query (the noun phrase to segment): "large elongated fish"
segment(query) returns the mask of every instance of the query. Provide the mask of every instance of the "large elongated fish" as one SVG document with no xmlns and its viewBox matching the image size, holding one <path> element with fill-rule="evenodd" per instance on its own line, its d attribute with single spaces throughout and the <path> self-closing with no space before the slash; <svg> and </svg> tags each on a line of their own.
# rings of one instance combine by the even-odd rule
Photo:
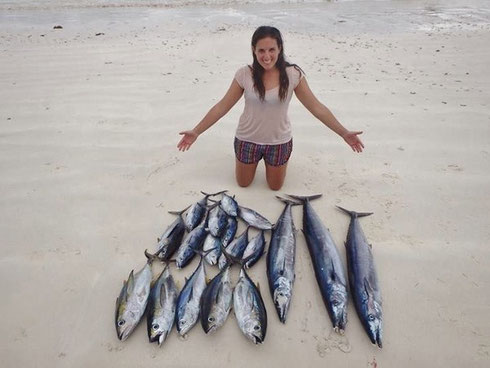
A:
<svg viewBox="0 0 490 368">
<path fill-rule="evenodd" d="M 382 347 L 382 299 L 373 258 L 371 246 L 367 241 L 358 219 L 365 216 L 371 215 L 373 213 L 359 213 L 347 210 L 341 207 L 336 206 L 351 217 L 346 242 L 345 244 L 347 253 L 348 267 L 350 287 L 356 309 L 362 324 L 372 343 Z"/>
<path fill-rule="evenodd" d="M 116 301 L 115 318 L 115 325 L 118 338 L 122 341 L 126 340 L 136 327 L 140 321 L 145 311 L 147 305 L 152 277 L 151 264 L 155 256 L 149 255 L 145 250 L 145 254 L 148 258 L 148 261 L 142 269 L 136 273 L 131 271 L 128 278 L 124 283 L 119 296 Z"/>
<path fill-rule="evenodd" d="M 235 287 L 233 294 L 234 311 L 238 325 L 245 336 L 251 340 L 256 344 L 263 343 L 266 337 L 267 325 L 267 314 L 263 300 L 259 290 L 251 280 L 243 267 L 240 272 L 239 279 Z"/>
<path fill-rule="evenodd" d="M 178 333 L 183 336 L 197 323 L 199 315 L 201 298 L 206 286 L 206 280 L 205 263 L 202 255 L 198 266 L 191 276 L 186 282 L 184 287 L 178 297 L 177 302 L 177 306 L 175 318 L 176 326 Z"/>
<path fill-rule="evenodd" d="M 151 289 L 148 303 L 147 326 L 148 335 L 150 342 L 157 342 L 160 346 L 165 340 L 172 329 L 175 319 L 176 304 L 178 295 L 178 291 L 173 278 L 169 270 L 168 264 L 153 284 Z"/>
<path fill-rule="evenodd" d="M 187 209 L 187 208 L 179 212 L 170 212 L 170 213 L 178 215 L 177 219 L 170 225 L 158 240 L 157 249 L 157 253 L 161 259 L 165 261 L 169 259 L 178 248 L 181 243 L 186 229 L 184 221 L 182 215 Z"/>
<path fill-rule="evenodd" d="M 310 204 L 310 200 L 320 198 L 322 194 L 311 196 L 289 196 L 303 202 L 303 232 L 305 236 L 315 273 L 316 279 L 320 289 L 323 300 L 335 330 L 343 333 L 347 322 L 347 306 L 348 302 L 347 281 L 341 259 L 337 248 L 328 229 L 324 225 L 319 217 Z"/>
<path fill-rule="evenodd" d="M 278 198 L 286 204 L 282 213 L 273 227 L 267 259 L 267 273 L 270 292 L 281 323 L 285 324 L 292 296 L 293 285 L 295 278 L 296 231 L 293 221 L 292 215 L 291 206 L 300 204 L 278 197 Z"/>
<path fill-rule="evenodd" d="M 202 327 L 206 334 L 216 331 L 219 328 L 225 323 L 231 309 L 232 303 L 233 289 L 231 285 L 230 274 L 230 266 L 227 266 L 210 281 L 205 290 L 202 296 L 200 310 Z"/>
</svg>

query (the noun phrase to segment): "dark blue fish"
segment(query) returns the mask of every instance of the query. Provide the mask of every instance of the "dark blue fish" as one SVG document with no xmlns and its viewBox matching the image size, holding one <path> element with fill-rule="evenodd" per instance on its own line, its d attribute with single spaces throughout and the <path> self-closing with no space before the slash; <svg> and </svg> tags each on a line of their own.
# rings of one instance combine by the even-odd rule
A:
<svg viewBox="0 0 490 368">
<path fill-rule="evenodd" d="M 192 231 L 185 236 L 177 252 L 176 263 L 177 268 L 182 268 L 186 266 L 192 260 L 195 255 L 197 250 L 200 250 L 207 235 L 207 220 L 208 214 L 206 213 L 200 225 L 192 230 Z"/>
<path fill-rule="evenodd" d="M 244 252 L 248 243 L 248 233 L 249 227 L 237 238 L 230 243 L 226 248 L 226 253 L 236 258 L 240 260 Z M 222 254 L 219 259 L 218 265 L 220 270 L 224 268 L 230 263 L 229 258 L 226 257 L 225 254 Z"/>
<path fill-rule="evenodd" d="M 242 257 L 242 260 L 248 260 L 244 263 L 244 267 L 248 269 L 251 267 L 260 259 L 264 252 L 266 241 L 265 242 L 264 230 L 260 230 L 259 234 L 257 235 L 249 241 L 245 250 Z"/>
<path fill-rule="evenodd" d="M 209 210 L 208 229 L 209 233 L 216 237 L 221 237 L 227 225 L 227 220 L 228 216 L 218 204 L 216 204 Z"/>
<path fill-rule="evenodd" d="M 285 323 L 290 305 L 295 277 L 296 232 L 293 221 L 292 215 L 291 206 L 300 204 L 278 197 L 276 197 L 287 204 L 284 209 L 273 228 L 271 238 L 269 249 L 267 256 L 267 273 L 270 292 L 281 323 Z"/>
<path fill-rule="evenodd" d="M 185 232 L 185 224 L 182 215 L 187 209 L 187 208 L 182 211 L 178 212 L 170 212 L 170 213 L 178 215 L 177 219 L 170 225 L 158 240 L 157 249 L 157 254 L 162 260 L 167 261 L 173 254 L 177 250 L 181 243 Z"/>
<path fill-rule="evenodd" d="M 192 231 L 196 226 L 202 222 L 202 219 L 206 212 L 207 206 L 207 198 L 223 193 L 223 191 L 219 192 L 210 194 L 204 192 L 200 192 L 206 196 L 200 200 L 192 205 L 187 212 L 184 219 L 185 225 L 188 232 Z"/>
<path fill-rule="evenodd" d="M 236 234 L 238 226 L 238 223 L 235 217 L 228 217 L 227 220 L 227 224 L 224 231 L 222 236 L 221 239 L 222 244 L 226 247 L 234 238 Z"/>
<path fill-rule="evenodd" d="M 321 195 L 313 196 L 289 196 L 303 202 L 303 232 L 305 236 L 316 277 L 322 295 L 323 301 L 327 310 L 335 330 L 343 333 L 347 322 L 347 308 L 348 300 L 347 281 L 341 259 L 337 248 L 328 229 L 323 224 L 321 220 L 310 204 L 310 200 L 319 198 Z"/>
<path fill-rule="evenodd" d="M 345 246 L 346 246 L 350 287 L 357 313 L 365 330 L 373 344 L 377 344 L 381 349 L 382 345 L 382 326 L 383 322 L 382 311 L 382 299 L 372 253 L 372 247 L 367 241 L 360 224 L 358 218 L 371 215 L 373 213 L 358 213 L 354 211 L 350 211 L 338 206 L 337 207 L 351 217 Z"/>
</svg>

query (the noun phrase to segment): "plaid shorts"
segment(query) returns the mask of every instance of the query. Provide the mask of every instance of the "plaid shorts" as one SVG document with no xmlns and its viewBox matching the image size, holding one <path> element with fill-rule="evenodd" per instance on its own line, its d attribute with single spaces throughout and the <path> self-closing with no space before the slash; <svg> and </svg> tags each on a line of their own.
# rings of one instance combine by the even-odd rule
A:
<svg viewBox="0 0 490 368">
<path fill-rule="evenodd" d="M 285 164 L 289 160 L 292 150 L 292 139 L 287 143 L 275 145 L 262 145 L 240 140 L 235 137 L 234 146 L 236 158 L 241 162 L 247 164 L 253 164 L 258 162 L 263 158 L 266 163 L 271 166 L 280 166 Z"/>
</svg>

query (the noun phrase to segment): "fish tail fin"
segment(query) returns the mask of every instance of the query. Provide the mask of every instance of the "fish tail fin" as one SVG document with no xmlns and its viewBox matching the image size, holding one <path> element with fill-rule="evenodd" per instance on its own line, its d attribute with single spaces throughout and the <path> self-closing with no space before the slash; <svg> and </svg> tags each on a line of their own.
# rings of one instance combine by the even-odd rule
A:
<svg viewBox="0 0 490 368">
<path fill-rule="evenodd" d="M 192 206 L 190 205 L 188 206 L 184 209 L 180 211 L 168 211 L 168 213 L 180 216 L 187 210 Z"/>
<path fill-rule="evenodd" d="M 336 207 L 338 208 L 348 215 L 353 218 L 358 218 L 368 216 L 374 214 L 371 212 L 357 212 L 349 210 L 346 209 L 337 205 Z"/>
<path fill-rule="evenodd" d="M 211 197 L 216 196 L 223 193 L 227 192 L 229 190 L 224 190 L 214 193 L 207 193 L 203 191 L 200 192 L 207 197 Z"/>
<path fill-rule="evenodd" d="M 304 196 L 285 194 L 289 197 L 302 202 L 306 202 L 312 200 L 318 199 L 318 198 L 322 197 L 322 194 L 318 194 L 309 196 Z"/>
<path fill-rule="evenodd" d="M 302 204 L 301 202 L 299 203 L 295 201 L 290 200 L 279 196 L 276 196 L 276 198 L 287 204 L 294 206 L 296 205 L 300 205 Z"/>
<path fill-rule="evenodd" d="M 149 253 L 147 249 L 145 249 L 144 253 L 147 259 L 148 264 L 152 264 L 154 260 L 163 260 L 158 256 L 161 251 L 162 250 L 160 250 L 153 254 Z"/>
</svg>

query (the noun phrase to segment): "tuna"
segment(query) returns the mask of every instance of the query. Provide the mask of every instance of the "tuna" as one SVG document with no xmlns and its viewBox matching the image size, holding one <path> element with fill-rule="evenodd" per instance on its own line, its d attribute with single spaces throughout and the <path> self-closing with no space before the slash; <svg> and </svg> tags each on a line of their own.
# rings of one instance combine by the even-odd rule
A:
<svg viewBox="0 0 490 368">
<path fill-rule="evenodd" d="M 227 266 L 210 281 L 203 294 L 201 300 L 201 306 L 200 310 L 201 314 L 201 322 L 203 329 L 206 334 L 214 332 L 224 324 L 228 316 L 231 309 L 232 303 L 233 290 L 231 284 L 229 266 Z"/>
<path fill-rule="evenodd" d="M 206 213 L 200 225 L 187 234 L 184 239 L 177 252 L 176 263 L 177 268 L 182 268 L 189 264 L 195 255 L 197 250 L 200 250 L 207 235 L 207 229 L 206 231 L 207 221 L 207 215 Z"/>
<path fill-rule="evenodd" d="M 178 215 L 177 219 L 170 225 L 158 240 L 157 249 L 157 254 L 163 261 L 167 261 L 173 254 L 178 248 L 182 241 L 186 229 L 184 221 L 182 215 L 187 209 L 182 210 L 184 211 L 176 212 L 170 212 L 170 213 Z"/>
<path fill-rule="evenodd" d="M 223 197 L 220 203 L 221 208 L 224 210 L 227 215 L 233 217 L 237 217 L 238 215 L 238 205 L 235 199 L 225 193 L 223 193 Z"/>
<path fill-rule="evenodd" d="M 173 278 L 169 270 L 168 264 L 153 284 L 150 293 L 148 304 L 147 327 L 148 335 L 150 342 L 157 342 L 161 346 L 171 331 L 174 324 L 178 291 Z"/>
<path fill-rule="evenodd" d="M 184 287 L 178 297 L 175 319 L 176 327 L 179 334 L 183 336 L 197 323 L 199 317 L 201 297 L 206 287 L 206 280 L 205 263 L 203 259 L 203 255 L 198 266 L 191 276 L 186 282 Z"/>
<path fill-rule="evenodd" d="M 348 301 L 347 280 L 339 253 L 330 233 L 310 204 L 310 200 L 319 198 L 321 195 L 313 196 L 289 196 L 295 199 L 303 202 L 303 232 L 305 236 L 313 266 L 317 282 L 326 308 L 334 328 L 338 332 L 343 333 L 347 322 L 347 307 Z"/>
<path fill-rule="evenodd" d="M 226 253 L 235 258 L 240 260 L 247 246 L 248 242 L 248 233 L 249 227 L 237 238 L 230 243 L 226 248 Z M 222 252 L 218 263 L 220 271 L 227 266 L 230 262 L 229 258 Z"/>
<path fill-rule="evenodd" d="M 249 208 L 239 206 L 239 217 L 249 225 L 255 228 L 263 230 L 270 230 L 272 227 L 272 225 L 266 218 L 255 211 Z"/>
<path fill-rule="evenodd" d="M 250 240 L 242 256 L 242 260 L 248 260 L 244 263 L 244 267 L 248 269 L 254 265 L 262 256 L 264 252 L 266 242 L 265 241 L 264 230 L 260 230 L 259 234 Z"/>
<path fill-rule="evenodd" d="M 382 326 L 383 322 L 382 313 L 382 299 L 372 253 L 372 247 L 367 241 L 359 222 L 359 218 L 373 214 L 371 213 L 359 213 L 347 210 L 341 207 L 337 206 L 340 210 L 349 215 L 351 219 L 345 244 L 347 253 L 348 269 L 350 287 L 357 313 L 365 330 L 373 344 L 382 347 Z"/>
<path fill-rule="evenodd" d="M 278 197 L 277 198 L 286 203 L 284 210 L 273 227 L 267 259 L 267 273 L 270 292 L 281 323 L 285 324 L 292 297 L 293 286 L 295 278 L 296 231 L 293 221 L 291 207 L 300 204 Z"/>
</svg>

